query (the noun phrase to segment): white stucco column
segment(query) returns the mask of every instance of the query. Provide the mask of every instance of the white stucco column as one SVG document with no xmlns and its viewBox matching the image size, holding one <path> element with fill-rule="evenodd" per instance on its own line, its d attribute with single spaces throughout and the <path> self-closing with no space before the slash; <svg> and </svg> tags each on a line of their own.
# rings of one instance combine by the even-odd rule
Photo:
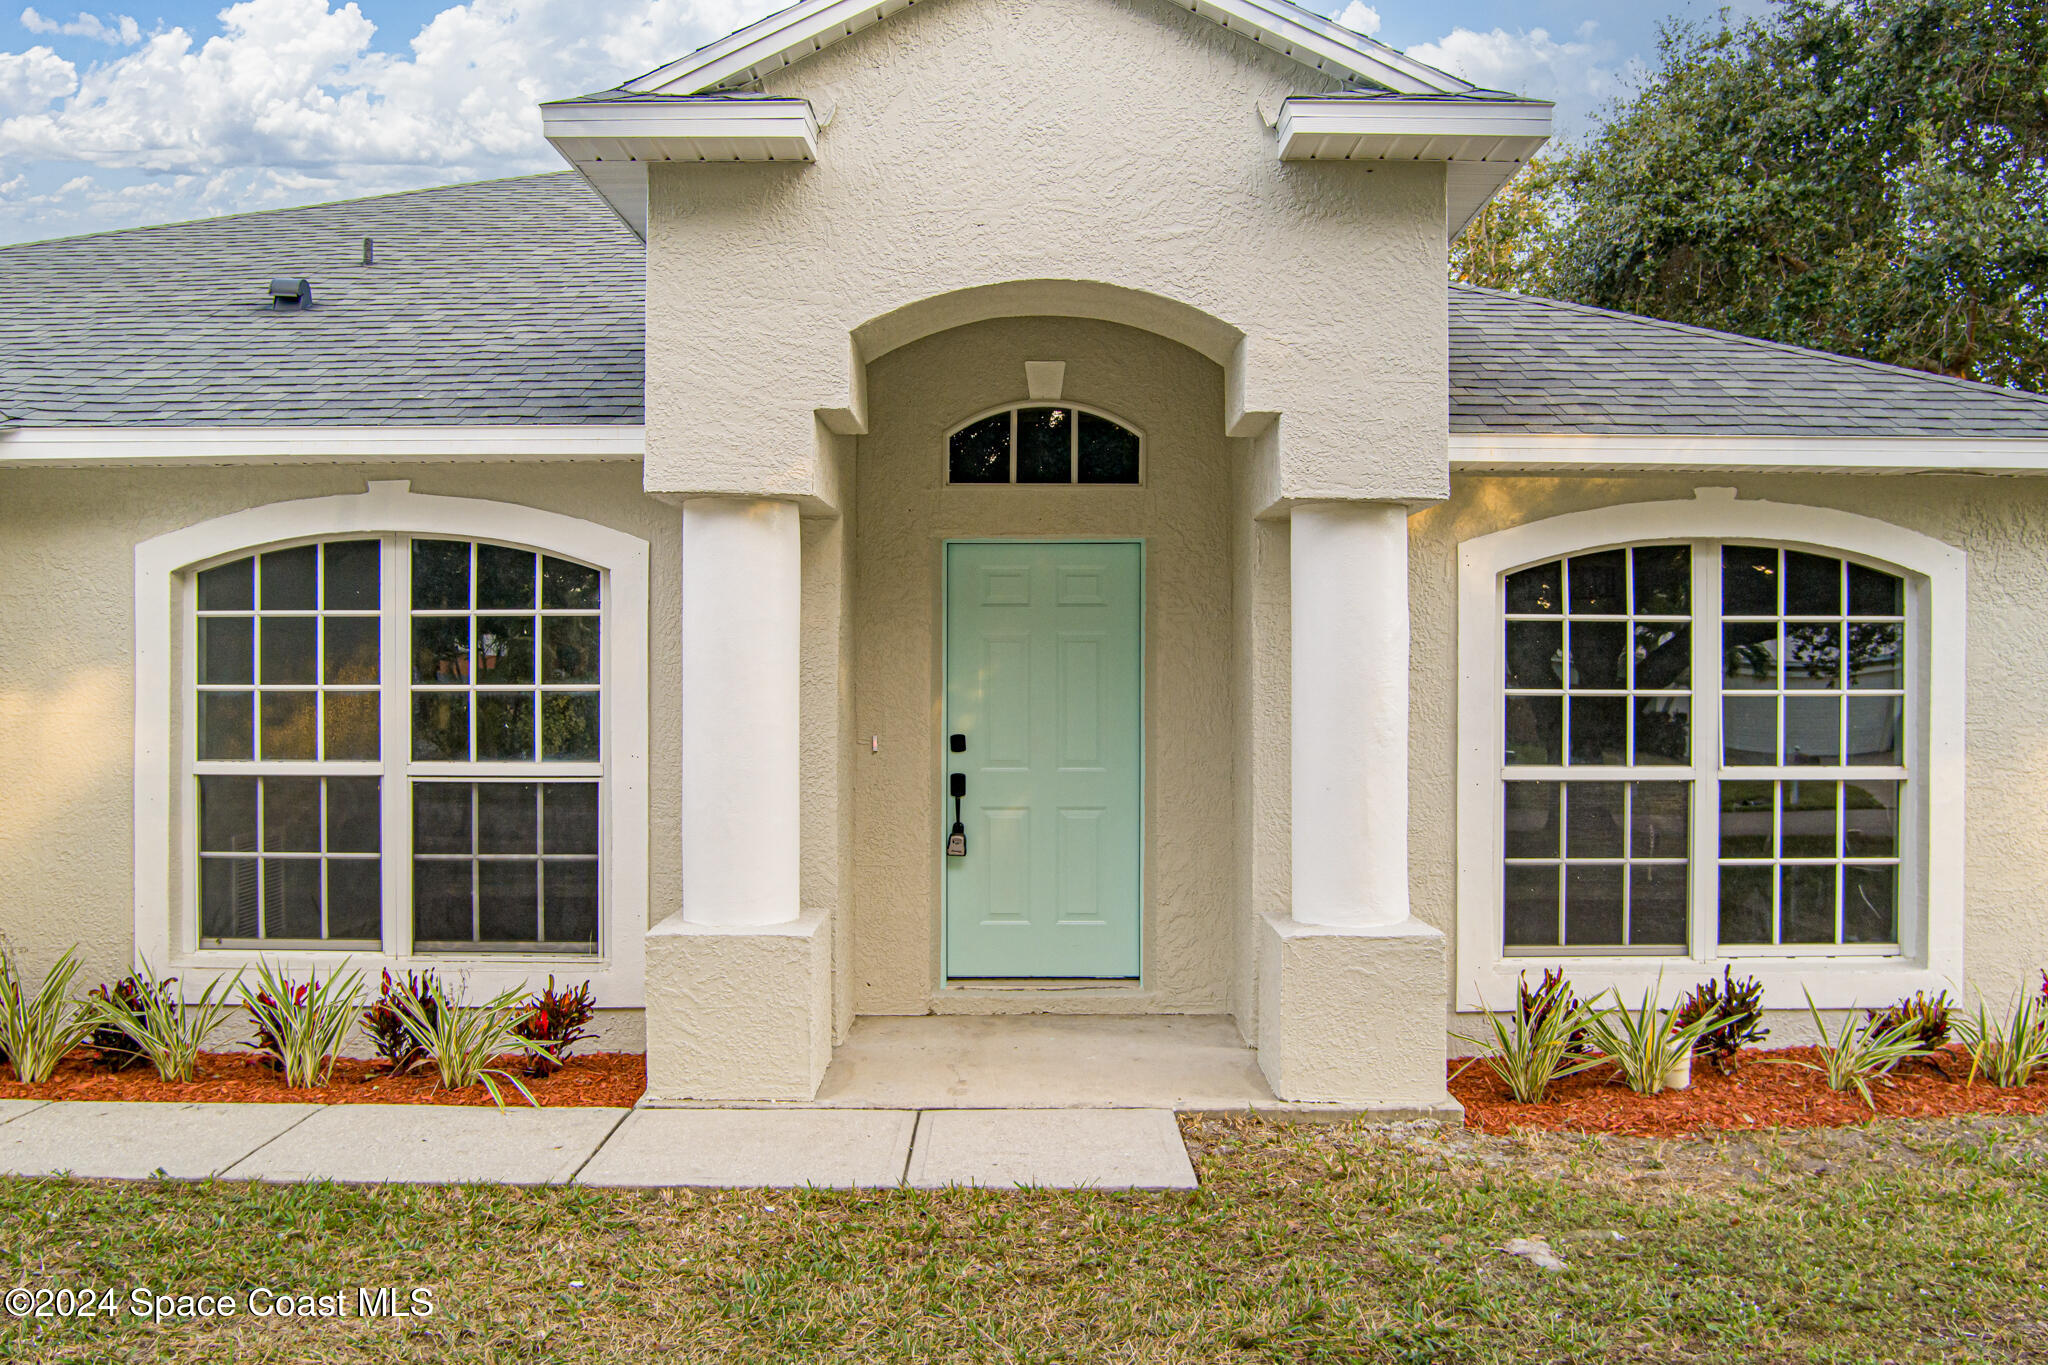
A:
<svg viewBox="0 0 2048 1365">
<path fill-rule="evenodd" d="M 1291 510 L 1291 784 L 1292 916 L 1303 924 L 1358 928 L 1399 924 L 1409 918 L 1406 832 L 1408 819 L 1409 628 L 1406 508 L 1398 504 L 1351 502 L 1304 504 Z"/>
<path fill-rule="evenodd" d="M 786 924 L 799 918 L 799 689 L 801 546 L 798 508 L 784 500 L 700 498 L 684 501 L 682 536 L 682 755 L 683 919 L 692 924 L 742 927 Z"/>
</svg>

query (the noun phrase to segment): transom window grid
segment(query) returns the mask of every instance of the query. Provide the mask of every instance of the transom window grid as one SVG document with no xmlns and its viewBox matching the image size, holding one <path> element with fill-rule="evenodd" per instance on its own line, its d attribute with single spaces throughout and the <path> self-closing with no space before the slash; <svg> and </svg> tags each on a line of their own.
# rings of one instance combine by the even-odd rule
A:
<svg viewBox="0 0 2048 1365">
<path fill-rule="evenodd" d="M 417 939 L 412 795 L 418 780 L 459 776 L 471 780 L 546 779 L 551 786 L 579 778 L 596 788 L 605 778 L 601 734 L 603 572 L 558 556 L 493 543 L 394 534 L 346 538 L 346 544 L 375 548 L 376 584 L 373 607 L 278 609 L 205 606 L 223 600 L 209 589 L 208 574 L 252 560 L 253 601 L 261 604 L 262 559 L 298 551 L 316 555 L 342 541 L 276 545 L 219 558 L 185 575 L 187 683 L 183 711 L 187 771 L 192 775 L 192 828 L 183 846 L 198 853 L 191 860 L 188 903 L 200 908 L 199 948 L 265 947 L 333 950 L 380 946 L 388 956 L 527 953 L 542 957 L 586 957 L 600 951 L 596 928 L 609 871 L 593 850 L 600 896 L 588 919 L 590 938 L 576 942 L 521 940 L 512 945 Z M 356 913 L 332 914 L 335 855 L 322 852 L 320 935 L 275 934 L 269 900 L 261 901 L 257 935 L 208 933 L 202 879 L 215 854 L 241 850 L 203 848 L 203 782 L 227 776 L 248 779 L 362 777 L 379 780 L 377 934 L 361 938 Z M 250 758 L 211 757 L 206 736 L 210 693 L 236 690 L 201 681 L 210 671 L 203 637 L 210 619 L 271 616 L 352 617 L 375 625 L 376 737 L 375 751 L 362 758 L 264 757 L 262 730 L 255 728 Z M 534 559 L 538 600 L 525 614 L 535 618 L 544 644 L 548 617 L 584 622 L 586 654 L 560 678 L 527 686 L 458 685 L 414 687 L 402 662 L 414 652 L 414 615 L 458 616 L 469 623 L 498 609 L 478 606 L 473 591 L 462 609 L 413 613 L 413 551 L 419 545 L 467 545 L 472 566 L 479 548 L 509 550 Z M 545 699 L 555 693 L 576 697 L 589 710 L 570 717 L 589 722 L 567 757 L 541 753 L 537 737 L 533 758 L 422 758 L 412 743 L 415 692 L 493 693 L 523 691 L 537 695 L 541 736 L 547 734 Z M 279 848 L 260 852 L 259 895 L 301 873 L 284 866 L 303 850 Z M 217 907 L 212 928 L 231 921 L 239 931 L 251 915 L 225 916 Z M 302 909 L 276 924 L 296 930 L 311 920 Z M 260 651 L 252 666 L 260 682 L 239 688 L 262 692 Z M 550 568 L 559 572 L 552 596 L 545 584 Z M 476 654 L 466 651 L 466 673 L 474 670 Z M 293 691 L 331 691 L 291 683 Z M 332 935 L 337 922 L 349 933 L 344 939 Z M 252 885 L 246 867 L 240 871 L 244 888 Z M 260 619 L 251 636 L 261 646 Z"/>
<path fill-rule="evenodd" d="M 948 485 L 1134 485 L 1143 482 L 1143 434 L 1116 417 L 1089 407 L 1068 403 L 1013 405 L 974 417 L 948 433 L 946 447 Z"/>
<path fill-rule="evenodd" d="M 1710 541 L 1586 551 L 1501 574 L 1496 602 L 1503 631 L 1502 900 L 1501 950 L 1507 957 L 1632 954 L 1761 957 L 1898 956 L 1907 928 L 1906 895 L 1914 883 L 1912 805 L 1906 798 L 1914 718 L 1906 702 L 1915 599 L 1895 572 L 1851 557 Z M 1565 851 L 1554 859 L 1561 890 L 1553 943 L 1534 942 L 1535 910 L 1524 911 L 1520 944 L 1509 923 L 1514 879 L 1541 882 L 1553 860 L 1515 855 L 1516 811 L 1570 804 L 1570 789 L 1592 779 L 1610 781 L 1687 776 L 1690 850 L 1685 942 L 1663 947 L 1640 945 L 1623 934 L 1607 945 L 1570 941 L 1571 858 Z M 1839 746 L 1826 763 L 1807 746 L 1761 754 L 1727 731 L 1724 698 L 1744 701 L 1767 688 L 1773 705 L 1827 691 L 1840 701 Z M 1786 630 L 1814 626 L 1838 626 L 1851 647 L 1840 667 L 1827 664 L 1824 647 L 1806 649 L 1818 663 L 1793 662 L 1804 676 L 1745 688 L 1725 683 L 1722 647 L 1734 627 L 1773 623 L 1780 644 L 1790 637 L 1827 643 L 1825 635 L 1787 636 Z M 1762 599 L 1736 601 L 1743 614 L 1724 611 L 1724 553 L 1772 556 L 1778 595 L 1768 617 Z M 1640 551 L 1686 551 L 1691 561 L 1684 615 L 1665 593 L 1639 594 L 1635 560 Z M 1607 672 L 1579 670 L 1568 649 L 1573 632 L 1580 624 L 1627 627 L 1628 658 Z M 1843 606 L 1789 616 L 1788 607 L 1815 604 L 1785 597 L 1789 563 L 1806 576 L 1829 562 L 1840 579 Z M 1606 558 L 1626 554 L 1626 611 L 1615 593 L 1570 596 L 1571 561 Z M 1644 689 L 1641 662 L 1665 630 L 1688 634 L 1687 690 L 1671 686 L 1661 669 Z M 1688 755 L 1681 765 L 1672 759 L 1677 744 L 1643 743 L 1643 716 L 1673 714 L 1682 698 L 1690 718 Z M 1765 790 L 1771 818 L 1770 849 L 1723 837 L 1743 820 L 1723 807 L 1755 800 Z M 1856 747 L 1852 704 L 1880 700 L 1887 710 L 1864 730 L 1889 730 L 1888 746 Z M 1546 658 L 1525 625 L 1517 658 L 1516 623 L 1551 622 L 1559 645 L 1549 679 L 1529 675 Z M 1602 743 L 1573 735 L 1573 714 L 1584 700 Z M 1739 915 L 1724 903 L 1723 877 L 1750 896 Z M 1637 875 L 1632 869 L 1621 923 L 1633 930 Z M 1531 575 L 1556 567 L 1548 598 L 1539 601 Z M 1850 627 L 1883 627 L 1860 645 L 1850 639 Z M 1786 801 L 1793 802 L 1792 840 L 1784 839 Z M 1516 791 L 1520 784 L 1541 784 L 1555 795 Z M 1835 794 L 1824 814 L 1814 803 L 1822 791 Z M 1594 636 L 1606 657 L 1613 631 Z M 1772 712 L 1782 746 L 1784 715 Z"/>
</svg>

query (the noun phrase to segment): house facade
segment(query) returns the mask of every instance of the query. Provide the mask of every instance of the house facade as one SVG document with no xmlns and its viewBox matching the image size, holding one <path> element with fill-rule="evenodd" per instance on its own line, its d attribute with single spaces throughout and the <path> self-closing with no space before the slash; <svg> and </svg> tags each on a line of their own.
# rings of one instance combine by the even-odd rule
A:
<svg viewBox="0 0 2048 1365">
<path fill-rule="evenodd" d="M 1773 1009 L 1884 1004 L 1918 989 L 2008 991 L 2042 959 L 2048 832 L 2034 798 L 2048 742 L 2038 595 L 2048 580 L 2048 400 L 1959 381 L 1446 283 L 1447 243 L 1548 135 L 1548 106 L 1472 87 L 1279 0 L 940 0 L 866 7 L 810 0 L 610 92 L 543 106 L 546 131 L 576 172 L 0 250 L 0 726 L 0 935 L 32 962 L 77 943 L 107 976 L 139 957 L 193 987 L 266 956 L 304 969 L 434 967 L 477 993 L 553 976 L 592 980 L 613 1038 L 644 1047 L 656 1099 L 808 1099 L 856 1017 L 937 1013 L 1227 1014 L 1281 1098 L 1410 1109 L 1443 1105 L 1447 1037 L 1532 969 L 1564 965 L 1582 990 L 1677 993 L 1725 967 L 1763 979 Z"/>
</svg>

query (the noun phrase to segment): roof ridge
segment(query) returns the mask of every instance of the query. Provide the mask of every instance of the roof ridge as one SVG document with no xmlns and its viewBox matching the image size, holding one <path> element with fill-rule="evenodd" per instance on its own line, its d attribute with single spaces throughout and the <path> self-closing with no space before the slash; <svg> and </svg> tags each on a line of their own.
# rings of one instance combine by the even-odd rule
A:
<svg viewBox="0 0 2048 1365">
<path fill-rule="evenodd" d="M 0 243 L 0 252 L 23 248 L 97 239 L 134 233 L 152 232 L 351 205 L 478 187 L 561 177 L 575 177 L 575 171 L 566 169 L 454 182 L 309 203 L 145 224 L 11 243 Z"/>
<path fill-rule="evenodd" d="M 1451 289 L 1603 317 L 1634 325 L 1670 329 L 1704 337 L 1808 357 L 1961 388 L 1969 392 L 2016 398 L 2048 406 L 2048 394 L 1975 380 L 1810 347 L 1565 300 L 1454 281 Z"/>
</svg>

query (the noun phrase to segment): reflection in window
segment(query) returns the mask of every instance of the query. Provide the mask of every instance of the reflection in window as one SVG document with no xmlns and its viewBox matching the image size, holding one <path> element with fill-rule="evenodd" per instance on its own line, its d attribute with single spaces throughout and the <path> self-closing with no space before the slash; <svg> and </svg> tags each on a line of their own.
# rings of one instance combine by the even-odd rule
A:
<svg viewBox="0 0 2048 1365">
<path fill-rule="evenodd" d="M 952 484 L 1137 484 L 1141 477 L 1141 438 L 1138 432 L 1104 415 L 1068 405 L 1023 405 L 971 421 L 948 437 L 948 482 Z"/>
</svg>

